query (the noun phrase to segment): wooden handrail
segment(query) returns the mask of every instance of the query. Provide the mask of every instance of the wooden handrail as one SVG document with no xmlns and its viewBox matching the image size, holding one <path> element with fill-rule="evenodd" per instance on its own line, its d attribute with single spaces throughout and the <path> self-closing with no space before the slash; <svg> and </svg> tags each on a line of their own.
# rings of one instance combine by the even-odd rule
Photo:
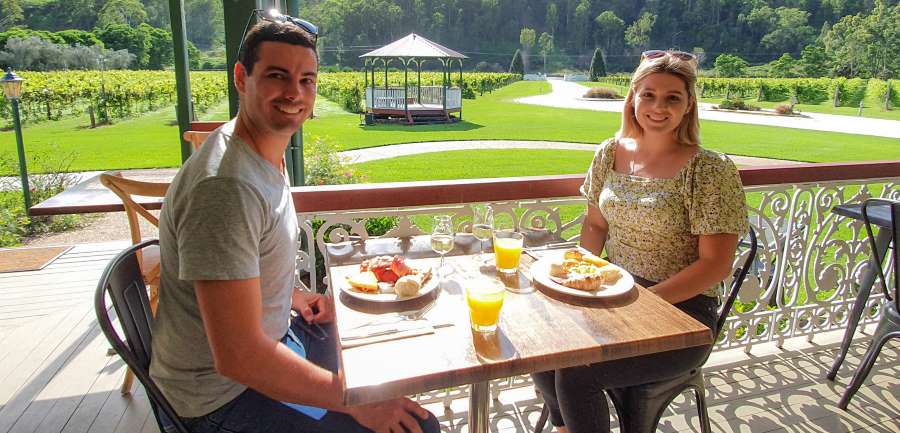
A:
<svg viewBox="0 0 900 433">
<path fill-rule="evenodd" d="M 585 178 L 583 174 L 569 175 L 435 181 L 293 187 L 292 194 L 297 212 L 309 213 L 361 209 L 394 208 L 478 202 L 520 200 L 577 196 Z M 739 170 L 744 187 L 769 185 L 874 179 L 900 177 L 900 161 L 877 161 L 875 162 L 823 163 L 743 168 Z"/>
<path fill-rule="evenodd" d="M 214 130 L 228 121 L 218 121 L 194 121 L 190 123 L 190 130 L 200 132 L 208 132 Z"/>
</svg>

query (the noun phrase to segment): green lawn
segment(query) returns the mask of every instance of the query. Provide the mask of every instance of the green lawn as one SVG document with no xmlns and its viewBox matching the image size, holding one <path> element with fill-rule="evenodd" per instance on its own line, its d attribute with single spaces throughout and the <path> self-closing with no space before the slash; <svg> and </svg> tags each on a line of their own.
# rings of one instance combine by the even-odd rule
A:
<svg viewBox="0 0 900 433">
<path fill-rule="evenodd" d="M 834 107 L 831 101 L 825 101 L 819 104 L 796 104 L 794 108 L 802 112 L 818 113 L 851 116 L 858 116 L 858 107 Z M 870 101 L 866 101 L 863 113 L 863 117 L 900 121 L 900 108 L 895 107 L 893 110 L 886 111 L 880 106 L 873 106 Z M 616 89 L 623 96 L 626 94 L 628 89 L 624 86 L 619 86 L 605 83 L 589 82 L 579 82 L 579 84 L 589 87 L 604 87 Z M 763 101 L 757 101 L 755 97 L 746 99 L 745 102 L 763 108 L 772 109 L 781 104 L 790 102 L 788 101 L 777 102 Z M 722 102 L 723 98 L 702 98 L 701 102 L 714 104 L 718 104 Z"/>
<path fill-rule="evenodd" d="M 530 150 L 526 152 L 519 150 L 491 150 L 466 150 L 428 153 L 360 163 L 353 165 L 365 174 L 368 182 L 380 182 L 459 179 L 477 177 L 509 177 L 585 173 L 595 152 L 571 150 Z M 421 168 L 428 166 L 427 171 Z"/>
<path fill-rule="evenodd" d="M 518 82 L 477 99 L 464 101 L 463 122 L 447 125 L 426 125 L 410 127 L 403 125 L 360 126 L 360 115 L 345 112 L 322 97 L 317 104 L 316 117 L 306 124 L 303 135 L 308 139 L 318 135 L 332 142 L 341 150 L 362 148 L 409 142 L 492 139 L 523 140 L 542 140 L 597 143 L 614 134 L 621 120 L 618 113 L 553 108 L 511 103 L 514 98 L 550 92 L 549 82 Z M 76 153 L 76 157 L 70 167 L 72 171 L 101 169 L 170 167 L 179 165 L 180 157 L 173 108 L 165 109 L 96 129 L 85 128 L 86 117 L 31 125 L 23 131 L 28 154 Z M 896 139 L 708 121 L 703 121 L 702 136 L 705 147 L 733 154 L 815 162 L 876 160 L 900 158 L 900 140 Z M 0 134 L 0 161 L 15 159 L 14 133 L 3 130 Z M 226 118 L 227 109 L 224 103 L 211 109 L 203 118 Z M 470 170 L 469 177 L 479 177 L 492 171 Z M 0 165 L 3 174 L 13 174 L 14 170 L 7 165 Z M 518 151 L 515 158 L 531 153 Z M 563 166 L 551 170 L 559 173 Z"/>
</svg>

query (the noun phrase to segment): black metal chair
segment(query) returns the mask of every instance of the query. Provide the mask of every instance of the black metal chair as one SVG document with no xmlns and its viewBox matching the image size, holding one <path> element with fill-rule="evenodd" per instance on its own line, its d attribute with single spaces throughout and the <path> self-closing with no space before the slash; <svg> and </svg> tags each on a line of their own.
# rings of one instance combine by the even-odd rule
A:
<svg viewBox="0 0 900 433">
<path fill-rule="evenodd" d="M 136 254 L 145 247 L 158 244 L 158 240 L 149 240 L 130 247 L 124 250 L 111 260 L 101 277 L 95 295 L 95 310 L 100 328 L 113 348 L 131 369 L 145 388 L 160 430 L 166 433 L 190 433 L 149 375 L 151 347 L 151 330 L 153 318 L 150 311 L 147 290 Z M 107 294 L 110 299 L 124 337 L 123 341 L 113 324 L 107 304 Z"/>
<path fill-rule="evenodd" d="M 900 245 L 900 202 L 892 200 L 874 198 L 867 200 L 862 207 L 862 215 L 880 278 L 885 299 L 881 309 L 881 316 L 868 348 L 858 368 L 838 404 L 840 408 L 846 410 L 850 400 L 858 390 L 869 374 L 874 363 L 885 343 L 890 339 L 900 337 L 900 281 L 900 255 L 898 255 L 898 245 Z M 869 208 L 875 206 L 886 206 L 890 208 L 889 216 L 890 224 L 880 230 L 890 230 L 892 246 L 893 289 L 889 289 L 883 264 L 884 257 L 880 257 L 876 244 L 869 213 Z"/>
<path fill-rule="evenodd" d="M 675 398 L 688 389 L 693 390 L 697 403 L 702 433 L 711 433 L 711 425 L 708 417 L 702 368 L 699 367 L 674 379 L 630 387 L 606 390 L 613 402 L 619 419 L 620 431 L 624 433 L 649 433 L 655 430 L 664 411 Z M 749 248 L 747 257 L 733 279 L 717 321 L 717 330 L 721 331 L 737 297 L 740 288 L 754 263 L 758 244 L 755 230 L 751 227 L 748 236 L 750 241 L 741 243 Z M 535 427 L 535 432 L 541 432 L 549 416 L 549 409 L 544 406 Z"/>
</svg>

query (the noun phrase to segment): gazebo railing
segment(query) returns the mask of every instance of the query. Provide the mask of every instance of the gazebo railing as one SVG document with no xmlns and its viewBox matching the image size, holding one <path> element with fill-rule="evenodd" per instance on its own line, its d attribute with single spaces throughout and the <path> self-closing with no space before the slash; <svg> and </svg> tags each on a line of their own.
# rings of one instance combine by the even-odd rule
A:
<svg viewBox="0 0 900 433">
<path fill-rule="evenodd" d="M 886 162 L 841 164 L 821 164 L 741 169 L 749 206 L 748 215 L 759 236 L 760 246 L 755 267 L 739 296 L 740 305 L 726 324 L 723 340 L 718 343 L 718 348 L 743 347 L 746 351 L 756 344 L 773 341 L 780 345 L 787 337 L 805 336 L 811 339 L 819 332 L 844 328 L 861 274 L 868 268 L 869 248 L 861 222 L 835 216 L 829 210 L 834 206 L 875 197 L 900 198 L 900 162 Z M 401 237 L 424 234 L 433 214 L 450 214 L 458 232 L 468 232 L 473 203 L 489 202 L 495 206 L 496 217 L 512 220 L 517 228 L 540 236 L 547 242 L 576 239 L 585 207 L 584 200 L 576 195 L 583 178 L 577 175 L 540 177 L 314 187 L 301 187 L 293 190 L 302 232 L 308 241 L 300 251 L 300 268 L 309 271 L 314 285 L 316 278 L 315 254 L 308 245 L 347 241 L 362 242 L 373 237 L 365 229 L 366 219 L 390 217 L 395 225 L 384 235 Z M 861 324 L 873 323 L 879 316 L 878 304 L 882 296 L 876 288 Z"/>
<path fill-rule="evenodd" d="M 413 86 L 409 86 L 405 91 L 403 87 L 385 87 L 366 88 L 366 108 L 396 109 L 403 110 L 409 105 L 414 104 L 432 105 L 443 106 L 444 91 L 447 96 L 447 109 L 461 109 L 462 95 L 461 88 L 446 88 L 442 86 L 422 86 L 420 90 Z"/>
</svg>

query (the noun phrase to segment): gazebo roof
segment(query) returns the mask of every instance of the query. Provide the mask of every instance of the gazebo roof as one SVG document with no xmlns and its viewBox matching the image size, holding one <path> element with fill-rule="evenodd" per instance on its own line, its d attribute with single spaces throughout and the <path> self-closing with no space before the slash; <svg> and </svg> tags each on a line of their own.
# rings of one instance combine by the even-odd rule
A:
<svg viewBox="0 0 900 433">
<path fill-rule="evenodd" d="M 468 57 L 456 51 L 452 50 L 419 35 L 412 33 L 404 37 L 383 47 L 377 49 L 360 56 L 362 58 L 387 57 L 430 58 L 441 58 L 464 59 Z"/>
</svg>

